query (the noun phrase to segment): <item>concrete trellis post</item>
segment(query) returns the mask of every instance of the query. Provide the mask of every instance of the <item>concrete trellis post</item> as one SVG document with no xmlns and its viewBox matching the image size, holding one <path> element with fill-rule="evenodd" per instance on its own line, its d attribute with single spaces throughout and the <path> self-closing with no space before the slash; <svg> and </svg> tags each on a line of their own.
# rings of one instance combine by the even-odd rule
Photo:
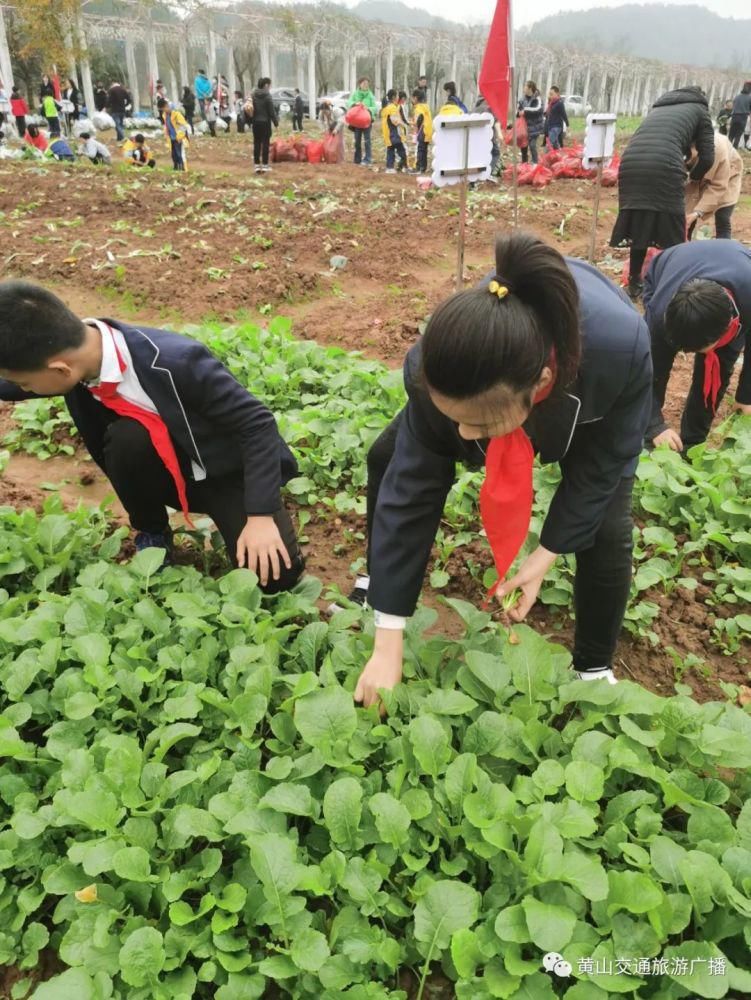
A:
<svg viewBox="0 0 751 1000">
<path fill-rule="evenodd" d="M 296 79 L 296 86 L 301 91 L 305 91 L 305 72 L 306 68 L 304 64 L 302 53 L 299 46 L 295 45 L 294 55 L 295 57 Z"/>
<path fill-rule="evenodd" d="M 388 50 L 387 50 L 386 73 L 386 90 L 393 88 L 393 66 L 394 56 L 393 41 L 389 40 Z"/>
<path fill-rule="evenodd" d="M 89 115 L 93 113 L 94 103 L 93 89 L 87 42 L 83 20 L 80 11 L 76 19 L 76 23 L 80 53 L 81 81 L 85 103 Z M 0 20 L 2 17 L 2 12 L 0 8 Z"/>
<path fill-rule="evenodd" d="M 589 98 L 590 85 L 591 79 L 591 64 L 589 61 L 587 65 L 585 77 L 582 94 L 584 108 L 586 108 Z"/>
<path fill-rule="evenodd" d="M 126 63 L 128 82 L 128 86 L 132 99 L 133 108 L 134 112 L 140 110 L 140 97 L 139 82 L 135 54 L 135 37 L 131 34 L 127 34 L 125 40 Z"/>
<path fill-rule="evenodd" d="M 410 60 L 409 53 L 405 53 L 403 85 L 403 89 L 408 96 L 410 95 L 411 91 L 409 78 L 410 64 Z"/>
<path fill-rule="evenodd" d="M 653 75 L 649 74 L 646 80 L 641 105 L 641 112 L 642 116 L 647 116 L 652 100 Z"/>
<path fill-rule="evenodd" d="M 427 69 L 427 54 L 425 48 L 420 51 L 419 71 L 419 75 L 422 76 L 426 75 Z"/>
<path fill-rule="evenodd" d="M 271 57 L 271 45 L 269 36 L 265 33 L 260 36 L 259 42 L 260 54 L 260 62 L 261 70 L 260 75 L 263 77 L 271 77 L 272 60 Z"/>
<path fill-rule="evenodd" d="M 235 63 L 234 48 L 230 43 L 227 48 L 227 78 L 229 93 L 230 108 L 234 106 L 234 96 L 237 89 L 237 75 Z"/>
<path fill-rule="evenodd" d="M 375 54 L 375 68 L 374 91 L 376 98 L 380 99 L 382 88 L 382 54 L 379 49 Z"/>
<path fill-rule="evenodd" d="M 169 88 L 169 96 L 172 101 L 176 103 L 180 102 L 182 91 L 178 87 L 177 76 L 174 69 L 170 67 L 169 75 L 170 73 Z"/>
<path fill-rule="evenodd" d="M 316 74 L 316 44 L 315 40 L 311 40 L 308 47 L 308 80 L 309 112 L 310 118 L 314 120 L 316 113 L 316 99 L 317 95 Z"/>
<path fill-rule="evenodd" d="M 357 66 L 357 52 L 355 48 L 351 52 L 350 74 L 351 86 L 350 90 L 356 88 L 358 75 Z"/>
<path fill-rule="evenodd" d="M 621 68 L 618 76 L 615 90 L 613 111 L 617 114 L 621 114 L 623 79 L 623 69 Z"/>
<path fill-rule="evenodd" d="M 458 59 L 457 50 L 455 47 L 452 54 L 451 75 L 451 81 L 456 82 L 457 73 L 458 69 Z"/>
<path fill-rule="evenodd" d="M 7 94 L 9 95 L 14 84 L 14 80 L 10 55 L 5 25 L 3 7 L 0 5 L 0 77 Z"/>
<path fill-rule="evenodd" d="M 342 53 L 342 89 L 350 91 L 354 89 L 350 80 L 350 76 L 351 64 L 348 51 L 345 49 Z"/>
<path fill-rule="evenodd" d="M 157 55 L 156 40 L 152 26 L 149 30 L 147 36 L 147 50 L 149 74 L 149 86 L 150 100 L 153 101 L 156 86 L 156 82 L 159 77 L 158 59 Z"/>
<path fill-rule="evenodd" d="M 574 73 L 574 69 L 573 64 L 570 64 L 567 73 L 566 79 L 565 94 L 569 95 L 572 93 L 574 85 L 573 80 Z"/>
<path fill-rule="evenodd" d="M 217 74 L 216 36 L 212 28 L 209 26 L 208 35 L 208 60 L 207 75 L 211 81 Z"/>
<path fill-rule="evenodd" d="M 548 64 L 547 71 L 547 75 L 545 89 L 543 95 L 542 94 L 544 104 L 547 99 L 547 95 L 550 89 L 553 84 L 553 73 L 554 69 L 552 61 Z"/>
<path fill-rule="evenodd" d="M 185 38 L 181 38 L 179 45 L 179 60 L 180 82 L 180 87 L 191 86 L 191 81 L 189 76 L 187 43 Z"/>
</svg>

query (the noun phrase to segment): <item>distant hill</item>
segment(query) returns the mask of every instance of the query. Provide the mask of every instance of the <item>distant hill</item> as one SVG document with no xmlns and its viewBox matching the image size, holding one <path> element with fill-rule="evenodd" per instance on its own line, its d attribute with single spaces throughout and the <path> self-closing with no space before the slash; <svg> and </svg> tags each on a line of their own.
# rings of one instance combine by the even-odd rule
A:
<svg viewBox="0 0 751 1000">
<path fill-rule="evenodd" d="M 411 7 L 399 0 L 363 0 L 351 8 L 351 13 L 368 21 L 377 21 L 409 27 L 422 28 L 451 28 L 457 26 L 455 22 L 431 15 L 428 11 Z"/>
<path fill-rule="evenodd" d="M 669 6 L 664 4 L 630 4 L 616 8 L 600 8 L 552 15 L 535 23 L 526 34 L 529 39 L 544 43 L 572 44 L 578 48 L 599 52 L 609 52 L 679 64 L 738 70 L 744 74 L 751 66 L 751 19 L 724 18 L 698 5 Z"/>
</svg>

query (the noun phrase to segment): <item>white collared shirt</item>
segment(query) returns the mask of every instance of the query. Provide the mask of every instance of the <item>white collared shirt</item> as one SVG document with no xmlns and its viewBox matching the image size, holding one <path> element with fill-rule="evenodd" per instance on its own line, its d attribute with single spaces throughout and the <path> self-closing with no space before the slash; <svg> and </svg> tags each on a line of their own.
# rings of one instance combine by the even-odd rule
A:
<svg viewBox="0 0 751 1000">
<path fill-rule="evenodd" d="M 102 364 L 98 380 L 87 382 L 88 387 L 96 387 L 103 383 L 116 384 L 118 396 L 142 409 L 157 414 L 158 409 L 143 388 L 137 376 L 125 338 L 121 331 L 95 318 L 88 318 L 83 320 L 86 325 L 96 327 L 100 332 L 102 344 Z M 194 480 L 200 481 L 206 478 L 204 470 L 192 460 L 191 467 Z M 121 372 L 117 351 L 125 365 L 125 370 Z"/>
</svg>

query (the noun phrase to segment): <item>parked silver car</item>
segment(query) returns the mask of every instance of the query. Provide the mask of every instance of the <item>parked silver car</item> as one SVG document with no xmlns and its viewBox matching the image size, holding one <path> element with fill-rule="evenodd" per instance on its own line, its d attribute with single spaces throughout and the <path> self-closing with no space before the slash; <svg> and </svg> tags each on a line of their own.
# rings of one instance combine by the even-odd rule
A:
<svg viewBox="0 0 751 1000">
<path fill-rule="evenodd" d="M 566 108 L 568 114 L 575 117 L 584 117 L 593 111 L 592 106 L 588 101 L 585 105 L 583 95 L 562 95 Z"/>
</svg>

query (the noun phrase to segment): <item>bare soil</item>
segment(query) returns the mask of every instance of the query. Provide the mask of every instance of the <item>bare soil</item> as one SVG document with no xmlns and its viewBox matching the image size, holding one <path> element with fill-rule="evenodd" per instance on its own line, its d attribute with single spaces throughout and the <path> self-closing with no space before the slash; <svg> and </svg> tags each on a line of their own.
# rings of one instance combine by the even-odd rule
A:
<svg viewBox="0 0 751 1000">
<path fill-rule="evenodd" d="M 24 277 L 53 286 L 75 312 L 177 327 L 211 318 L 226 324 L 245 317 L 261 323 L 266 312 L 291 316 L 297 336 L 360 351 L 395 368 L 420 333 L 428 314 L 455 286 L 458 191 L 419 192 L 414 178 L 350 165 L 280 164 L 261 178 L 252 173 L 249 135 L 233 135 L 198 139 L 190 149 L 190 173 L 177 176 L 163 166 L 169 157 L 155 140 L 160 165 L 155 172 L 0 162 L 0 259 L 4 277 Z M 615 671 L 665 695 L 674 689 L 676 665 L 667 648 L 703 656 L 707 669 L 686 671 L 682 678 L 701 700 L 723 696 L 717 680 L 749 683 L 748 663 L 724 656 L 709 643 L 711 612 L 696 594 L 679 591 L 649 596 L 661 605 L 657 647 L 623 634 Z M 66 505 L 112 499 L 115 519 L 125 517 L 108 483 L 95 464 L 79 453 L 41 463 L 30 456 L 14 455 L 0 484 L 0 503 L 39 508 L 48 494 L 39 484 L 54 484 Z M 520 188 L 519 223 L 573 256 L 586 257 L 592 216 L 593 182 L 560 180 L 541 192 Z M 364 518 L 336 517 L 321 506 L 305 527 L 308 570 L 345 594 L 352 585 L 351 565 L 364 554 Z M 504 185 L 485 184 L 470 192 L 464 280 L 472 283 L 490 267 L 494 236 L 512 224 L 512 197 Z M 441 595 L 478 601 L 484 596 L 467 563 L 490 564 L 489 550 L 480 540 L 451 559 L 451 583 L 439 596 L 426 586 L 425 600 L 439 609 L 439 629 L 457 635 L 461 624 L 440 602 Z M 595 261 L 608 276 L 618 281 L 625 254 L 606 245 L 617 209 L 617 191 L 603 189 Z M 666 416 L 676 427 L 691 377 L 692 359 L 678 357 L 668 394 Z M 531 622 L 568 645 L 573 633 L 569 615 L 537 606 Z M 751 241 L 751 212 L 741 204 L 733 217 L 736 237 Z M 12 419 L 7 408 L 0 408 L 0 439 Z M 197 560 L 195 550 L 187 547 L 179 561 Z M 343 269 L 331 265 L 335 255 L 347 258 Z"/>
</svg>

